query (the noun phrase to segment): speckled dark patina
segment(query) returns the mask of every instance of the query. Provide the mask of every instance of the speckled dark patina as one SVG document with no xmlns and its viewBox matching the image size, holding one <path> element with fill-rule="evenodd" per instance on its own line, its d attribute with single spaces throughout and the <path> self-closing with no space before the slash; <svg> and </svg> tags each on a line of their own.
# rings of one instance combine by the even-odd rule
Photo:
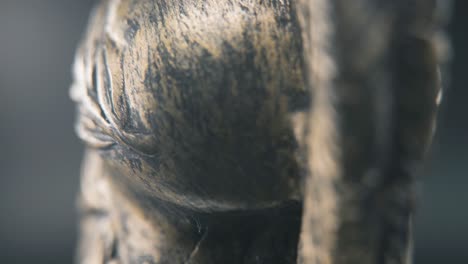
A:
<svg viewBox="0 0 468 264">
<path fill-rule="evenodd" d="M 440 90 L 439 66 L 444 58 L 437 29 L 440 22 L 434 0 L 397 1 L 359 0 L 352 3 L 344 0 L 157 0 L 103 0 L 95 8 L 85 37 L 78 51 L 74 68 L 75 81 L 70 94 L 78 106 L 77 132 L 87 145 L 80 193 L 81 235 L 78 263 L 260 264 L 410 263 L 410 223 L 413 206 L 413 169 L 422 159 L 431 138 Z"/>
</svg>

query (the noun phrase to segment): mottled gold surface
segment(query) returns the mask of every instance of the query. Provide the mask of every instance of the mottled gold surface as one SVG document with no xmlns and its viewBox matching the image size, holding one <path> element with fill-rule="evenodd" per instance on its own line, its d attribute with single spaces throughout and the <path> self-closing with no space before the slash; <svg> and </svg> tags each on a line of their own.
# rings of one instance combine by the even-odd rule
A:
<svg viewBox="0 0 468 264">
<path fill-rule="evenodd" d="M 414 199 L 414 172 L 423 157 L 432 136 L 440 88 L 439 64 L 443 62 L 438 31 L 441 20 L 432 1 L 414 0 L 408 1 L 346 0 L 233 0 L 173 0 L 103 0 L 94 9 L 88 29 L 76 57 L 71 95 L 78 106 L 77 133 L 88 147 L 83 166 L 80 196 L 81 234 L 77 263 L 229 263 L 308 264 L 357 263 L 410 263 L 410 230 Z"/>
</svg>

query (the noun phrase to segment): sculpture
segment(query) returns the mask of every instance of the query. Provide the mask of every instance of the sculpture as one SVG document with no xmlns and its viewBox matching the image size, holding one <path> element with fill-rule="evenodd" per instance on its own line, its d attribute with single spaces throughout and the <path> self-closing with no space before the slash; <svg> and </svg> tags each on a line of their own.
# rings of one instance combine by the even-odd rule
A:
<svg viewBox="0 0 468 264">
<path fill-rule="evenodd" d="M 434 39 L 439 21 L 433 2 L 420 0 L 387 2 L 360 0 L 351 5 L 345 0 L 281 0 L 222 1 L 208 0 L 108 0 L 100 3 L 94 10 L 88 30 L 77 54 L 74 69 L 75 82 L 70 93 L 78 106 L 77 132 L 87 145 L 79 200 L 81 213 L 79 263 L 306 263 L 409 263 L 410 225 L 413 200 L 413 168 L 422 158 L 432 134 L 438 96 L 440 92 L 438 68 L 444 57 Z"/>
</svg>

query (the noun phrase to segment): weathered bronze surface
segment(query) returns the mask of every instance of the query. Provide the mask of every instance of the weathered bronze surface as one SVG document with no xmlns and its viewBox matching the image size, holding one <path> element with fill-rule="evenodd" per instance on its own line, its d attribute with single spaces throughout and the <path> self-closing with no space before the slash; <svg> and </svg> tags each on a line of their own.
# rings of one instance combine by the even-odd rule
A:
<svg viewBox="0 0 468 264">
<path fill-rule="evenodd" d="M 425 0 L 398 1 L 359 0 L 352 3 L 342 0 L 170 0 L 103 0 L 94 9 L 86 35 L 77 53 L 74 70 L 75 82 L 70 93 L 78 106 L 77 132 L 87 147 L 82 173 L 80 196 L 81 233 L 78 263 L 226 263 L 310 264 L 355 263 L 409 263 L 410 230 L 414 196 L 414 169 L 422 159 L 432 136 L 440 86 L 438 67 L 443 60 L 437 33 L 440 21 L 434 1 Z"/>
</svg>

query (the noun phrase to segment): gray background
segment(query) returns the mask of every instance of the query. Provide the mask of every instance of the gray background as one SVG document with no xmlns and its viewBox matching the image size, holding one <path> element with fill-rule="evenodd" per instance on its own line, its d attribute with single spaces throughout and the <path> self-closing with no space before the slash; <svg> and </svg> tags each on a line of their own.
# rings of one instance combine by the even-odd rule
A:
<svg viewBox="0 0 468 264">
<path fill-rule="evenodd" d="M 73 133 L 74 108 L 68 97 L 68 88 L 71 81 L 70 67 L 75 49 L 86 23 L 93 0 L 0 0 L 0 263 L 71 263 L 76 237 L 75 198 L 79 180 L 79 169 L 83 148 Z M 436 140 L 421 179 L 421 198 L 416 220 L 416 264 L 435 263 L 468 263 L 468 193 L 465 189 L 468 185 L 468 125 L 466 101 L 468 92 L 464 87 L 468 77 L 464 70 L 467 65 L 468 36 L 466 29 L 468 22 L 462 11 L 467 10 L 468 2 L 459 0 L 456 4 L 452 23 L 450 27 L 455 54 L 452 66 L 451 85 L 445 93 Z"/>
</svg>

